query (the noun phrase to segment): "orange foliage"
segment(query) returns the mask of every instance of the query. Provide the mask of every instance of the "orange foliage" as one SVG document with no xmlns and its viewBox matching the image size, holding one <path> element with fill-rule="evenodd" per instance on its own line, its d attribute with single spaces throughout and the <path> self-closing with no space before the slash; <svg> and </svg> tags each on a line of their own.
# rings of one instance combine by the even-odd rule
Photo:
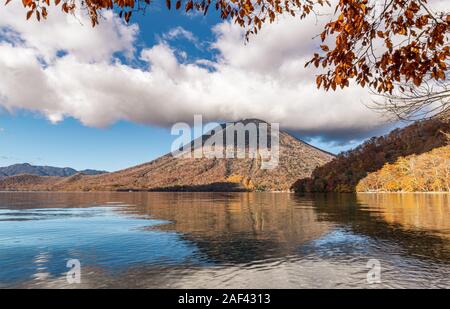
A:
<svg viewBox="0 0 450 309">
<path fill-rule="evenodd" d="M 331 48 L 326 45 L 322 45 L 322 54 L 316 53 L 310 62 L 316 66 L 331 67 L 327 72 L 317 77 L 317 85 L 325 89 L 349 86 L 349 80 L 354 79 L 362 86 L 368 85 L 380 93 L 392 93 L 395 83 L 410 82 L 417 87 L 430 78 L 435 81 L 446 80 L 446 73 L 450 56 L 450 51 L 448 34 L 450 30 L 450 17 L 449 12 L 434 13 L 428 7 L 427 0 L 401 0 L 383 1 L 353 0 L 340 0 L 336 8 L 337 17 L 326 25 L 321 35 L 322 42 L 331 37 L 335 46 Z"/>
<path fill-rule="evenodd" d="M 412 155 L 405 157 L 401 157 L 394 163 L 387 163 L 378 171 L 369 174 L 358 183 L 356 190 L 360 192 L 374 192 L 378 191 L 399 192 L 434 191 L 443 192 L 441 191 L 450 192 L 450 146 L 443 146 L 419 155 Z"/>
<path fill-rule="evenodd" d="M 402 157 L 414 154 L 420 154 L 448 144 L 446 136 L 442 132 L 450 132 L 450 122 L 439 120 L 428 120 L 415 123 L 402 129 L 396 129 L 387 135 L 377 138 L 373 137 L 354 149 L 340 154 L 330 162 L 315 169 L 311 178 L 300 179 L 293 185 L 293 189 L 300 192 L 354 192 L 358 183 L 370 173 L 375 172 L 382 168 L 384 191 L 398 191 L 404 189 L 412 190 L 408 176 L 406 160 Z M 376 177 L 370 181 L 371 186 L 377 187 L 380 178 Z M 417 184 L 422 185 L 421 179 L 417 179 Z M 385 164 L 397 162 L 397 165 Z M 405 169 L 405 171 L 399 170 L 399 166 Z"/>
<path fill-rule="evenodd" d="M 226 181 L 228 182 L 240 184 L 246 189 L 249 190 L 255 190 L 257 189 L 252 180 L 247 177 L 241 175 L 233 174 L 228 177 L 227 177 Z"/>
</svg>

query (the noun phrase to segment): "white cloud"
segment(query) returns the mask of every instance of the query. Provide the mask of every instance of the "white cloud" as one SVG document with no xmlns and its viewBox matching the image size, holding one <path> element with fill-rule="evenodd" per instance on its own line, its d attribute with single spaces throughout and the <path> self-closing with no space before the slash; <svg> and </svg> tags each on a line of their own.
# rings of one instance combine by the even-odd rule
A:
<svg viewBox="0 0 450 309">
<path fill-rule="evenodd" d="M 139 69 L 115 59 L 114 54 L 120 52 L 132 57 L 138 30 L 137 26 L 126 26 L 111 14 L 107 14 L 99 27 L 92 29 L 86 18 L 80 17 L 83 26 L 73 17 L 51 12 L 49 20 L 38 25 L 34 22 L 27 22 L 17 17 L 25 12 L 13 2 L 0 12 L 0 70 L 0 105 L 10 110 L 22 108 L 42 112 L 52 121 L 57 122 L 69 115 L 90 126 L 107 126 L 119 120 L 127 120 L 146 124 L 169 125 L 176 121 L 190 121 L 195 113 L 203 114 L 205 118 L 233 120 L 253 117 L 280 122 L 284 127 L 309 132 L 335 132 L 368 131 L 382 124 L 381 116 L 367 109 L 361 102 L 370 100 L 366 90 L 356 87 L 329 93 L 316 89 L 313 69 L 305 69 L 304 64 L 318 44 L 311 38 L 320 31 L 313 18 L 305 22 L 290 18 L 282 18 L 276 23 L 266 27 L 245 46 L 240 28 L 227 22 L 221 23 L 213 29 L 217 39 L 211 45 L 218 51 L 218 57 L 213 61 L 200 59 L 193 63 L 180 63 L 176 56 L 184 52 L 174 50 L 165 39 L 156 45 L 142 50 L 136 57 L 147 65 Z M 191 32 L 179 27 L 161 37 L 168 39 L 182 36 L 192 42 L 200 42 Z M 67 51 L 64 57 L 57 56 L 60 50 Z"/>
<path fill-rule="evenodd" d="M 132 53 L 133 49 L 133 44 L 138 30 L 136 26 L 125 27 L 118 19 L 113 17 L 112 12 L 106 12 L 100 25 L 93 30 L 90 25 L 90 21 L 86 17 L 80 16 L 77 18 L 71 15 L 62 13 L 58 7 L 51 7 L 49 13 L 48 19 L 44 22 L 38 22 L 33 18 L 28 21 L 25 20 L 25 11 L 19 1 L 13 1 L 0 11 L 0 29 L 6 31 L 16 39 L 16 43 L 22 42 L 24 46 L 37 51 L 41 57 L 48 61 L 55 58 L 58 51 L 66 51 L 81 61 L 98 61 L 110 58 L 114 52 L 119 52 Z"/>
<path fill-rule="evenodd" d="M 168 32 L 164 34 L 163 35 L 162 37 L 167 40 L 170 40 L 178 38 L 184 38 L 191 42 L 195 43 L 199 41 L 198 40 L 196 36 L 191 32 L 179 26 L 172 29 Z"/>
</svg>

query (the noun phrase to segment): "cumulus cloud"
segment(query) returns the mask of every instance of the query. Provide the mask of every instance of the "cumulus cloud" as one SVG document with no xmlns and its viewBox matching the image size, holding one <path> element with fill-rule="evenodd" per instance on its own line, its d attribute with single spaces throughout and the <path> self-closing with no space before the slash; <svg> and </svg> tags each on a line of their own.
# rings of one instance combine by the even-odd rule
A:
<svg viewBox="0 0 450 309">
<path fill-rule="evenodd" d="M 17 45 L 22 45 L 37 52 L 42 59 L 46 61 L 52 61 L 60 51 L 65 52 L 74 56 L 80 61 L 99 61 L 110 58 L 115 52 L 123 52 L 130 56 L 134 50 L 133 45 L 138 29 L 135 25 L 127 27 L 122 24 L 119 19 L 113 17 L 112 12 L 106 12 L 100 26 L 93 31 L 90 26 L 90 22 L 86 17 L 82 16 L 77 17 L 59 12 L 59 8 L 51 7 L 48 19 L 44 22 L 39 23 L 35 20 L 25 21 L 25 13 L 20 1 L 14 1 L 0 11 L 0 33 L 2 37 L 8 39 Z"/>
<path fill-rule="evenodd" d="M 126 26 L 109 12 L 100 26 L 92 29 L 84 16 L 76 18 L 55 12 L 49 16 L 49 20 L 36 26 L 35 22 L 26 22 L 16 17 L 23 13 L 22 8 L 12 2 L 8 8 L 0 11 L 0 105 L 9 110 L 22 109 L 34 110 L 44 114 L 54 123 L 68 116 L 76 118 L 86 125 L 100 127 L 122 120 L 154 125 L 167 126 L 177 121 L 191 121 L 194 114 L 202 114 L 207 120 L 236 120 L 244 118 L 258 118 L 273 122 L 280 122 L 283 127 L 313 135 L 344 136 L 350 138 L 357 132 L 357 136 L 380 127 L 385 123 L 380 116 L 363 106 L 370 98 L 366 90 L 356 87 L 329 93 L 316 89 L 314 69 L 303 67 L 319 43 L 311 38 L 321 30 L 315 18 L 302 22 L 290 17 L 282 18 L 276 23 L 266 27 L 247 44 L 244 44 L 242 29 L 228 22 L 219 23 L 213 30 L 215 38 L 210 47 L 215 50 L 217 56 L 214 60 L 198 59 L 191 63 L 181 62 L 176 56 L 184 53 L 169 45 L 172 38 L 184 38 L 197 45 L 201 40 L 188 30 L 178 27 L 163 35 L 157 44 L 138 51 L 134 48 L 139 29 L 136 25 Z M 126 59 L 118 60 L 116 54 L 124 54 Z M 136 60 L 143 64 L 136 67 Z"/>
</svg>

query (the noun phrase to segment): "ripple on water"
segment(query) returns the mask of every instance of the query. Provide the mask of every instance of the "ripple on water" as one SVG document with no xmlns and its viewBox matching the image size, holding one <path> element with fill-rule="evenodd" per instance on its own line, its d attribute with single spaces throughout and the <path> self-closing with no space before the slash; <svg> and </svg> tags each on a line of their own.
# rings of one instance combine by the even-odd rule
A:
<svg viewBox="0 0 450 309">
<path fill-rule="evenodd" d="M 448 199 L 427 197 L 363 196 L 316 196 L 299 197 L 291 194 L 243 193 L 212 194 L 190 193 L 54 193 L 0 193 L 0 287 L 72 287 L 65 280 L 67 259 L 78 258 L 82 266 L 82 283 L 78 287 L 269 288 L 349 288 L 450 287 L 450 224 Z M 381 268 L 381 284 L 367 285 L 367 262 L 371 259 L 379 260 Z"/>
</svg>

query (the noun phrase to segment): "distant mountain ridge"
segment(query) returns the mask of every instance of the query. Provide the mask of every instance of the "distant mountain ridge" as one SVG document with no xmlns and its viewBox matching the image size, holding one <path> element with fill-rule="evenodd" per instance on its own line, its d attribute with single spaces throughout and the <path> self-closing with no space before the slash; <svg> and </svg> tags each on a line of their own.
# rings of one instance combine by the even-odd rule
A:
<svg viewBox="0 0 450 309">
<path fill-rule="evenodd" d="M 279 130 L 279 161 L 277 167 L 273 169 L 261 169 L 262 158 L 259 154 L 255 157 L 245 156 L 245 158 L 212 158 L 208 157 L 196 158 L 178 158 L 169 153 L 150 162 L 112 173 L 97 175 L 85 175 L 79 174 L 68 177 L 41 177 L 25 175 L 4 178 L 0 182 L 0 190 L 33 190 L 56 191 L 289 191 L 292 185 L 297 179 L 309 177 L 314 169 L 332 160 L 334 156 L 302 141 L 284 131 Z M 206 134 L 202 136 L 188 144 L 187 152 L 196 150 L 195 144 L 204 144 L 208 139 L 216 137 L 220 140 L 228 129 L 221 125 L 211 134 Z M 259 129 L 259 124 L 264 123 L 270 128 L 270 124 L 258 119 L 248 119 L 240 121 L 244 125 L 252 123 L 258 126 L 257 134 L 267 134 L 267 147 L 272 149 L 271 133 Z M 248 154 L 248 143 L 244 144 L 244 149 L 238 148 L 235 142 L 235 151 L 242 151 Z M 221 144 L 217 149 L 224 150 Z"/>
<path fill-rule="evenodd" d="M 38 166 L 32 165 L 28 163 L 24 163 L 20 164 L 16 164 L 4 167 L 0 167 L 0 177 L 7 177 L 21 175 L 23 174 L 41 176 L 50 176 L 67 177 L 72 176 L 79 173 L 86 175 L 95 175 L 107 173 L 108 172 L 104 171 L 89 169 L 78 171 L 72 168 L 67 167 L 59 168 L 61 167 L 43 166 Z"/>
</svg>

